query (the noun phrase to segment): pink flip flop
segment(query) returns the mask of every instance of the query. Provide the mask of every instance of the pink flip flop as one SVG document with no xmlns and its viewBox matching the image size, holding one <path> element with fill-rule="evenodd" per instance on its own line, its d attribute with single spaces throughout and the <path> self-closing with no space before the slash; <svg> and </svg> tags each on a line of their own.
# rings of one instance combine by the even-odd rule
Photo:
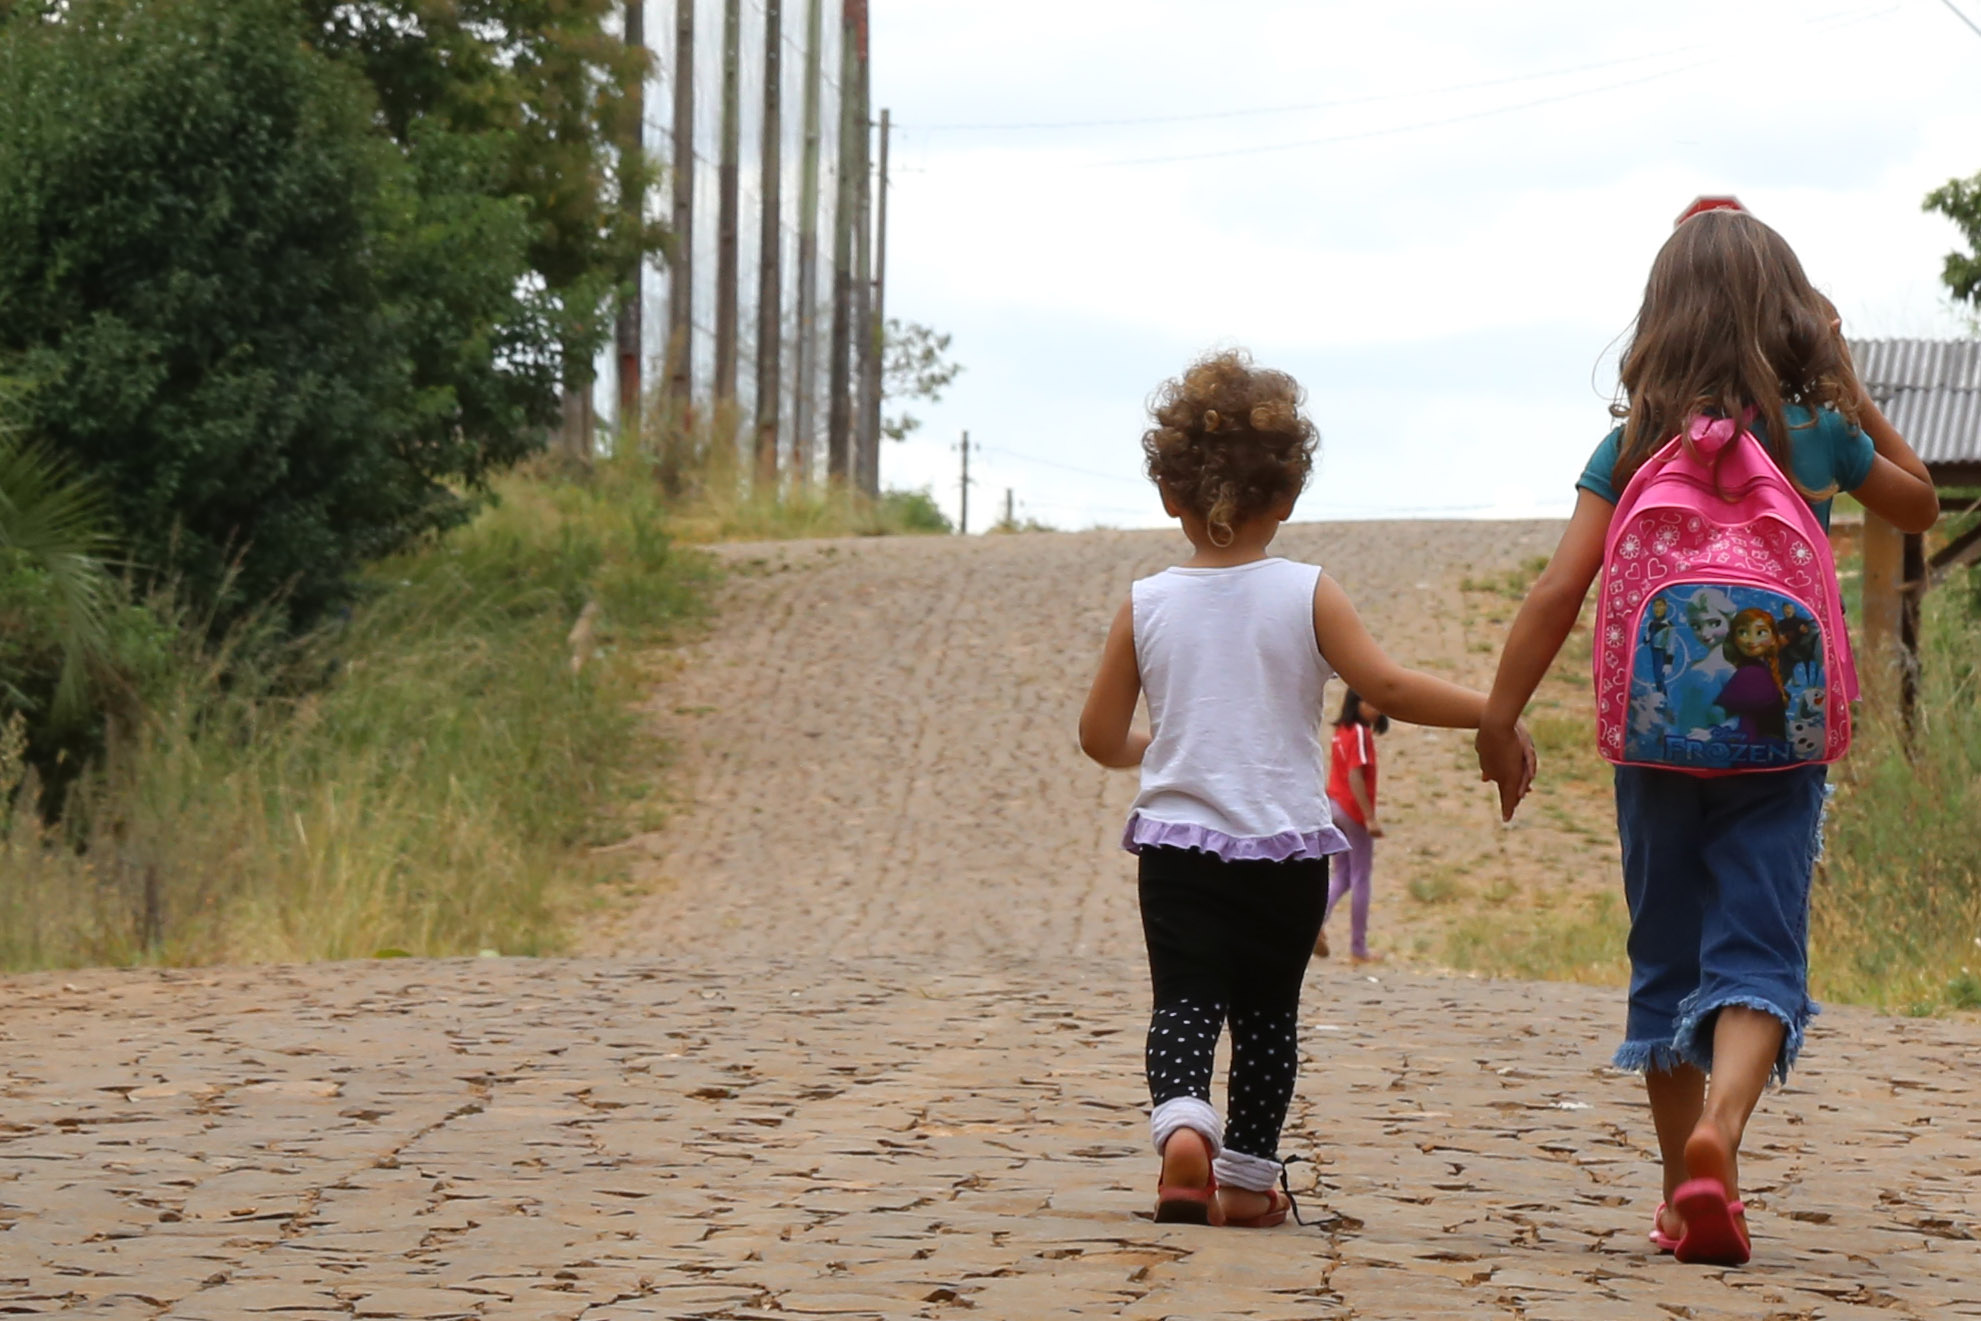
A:
<svg viewBox="0 0 1981 1321">
<path fill-rule="evenodd" d="M 1685 1232 L 1673 1248 L 1675 1259 L 1684 1263 L 1734 1266 L 1745 1264 L 1751 1258 L 1751 1242 L 1744 1224 L 1744 1203 L 1727 1198 L 1725 1185 L 1715 1178 L 1698 1178 L 1684 1183 L 1674 1193 L 1673 1204 L 1685 1222 Z"/>
<path fill-rule="evenodd" d="M 1662 1231 L 1662 1218 L 1668 1207 L 1667 1203 L 1661 1202 L 1654 1213 L 1653 1225 L 1647 1239 L 1662 1253 L 1673 1253 L 1681 1240 Z"/>
</svg>

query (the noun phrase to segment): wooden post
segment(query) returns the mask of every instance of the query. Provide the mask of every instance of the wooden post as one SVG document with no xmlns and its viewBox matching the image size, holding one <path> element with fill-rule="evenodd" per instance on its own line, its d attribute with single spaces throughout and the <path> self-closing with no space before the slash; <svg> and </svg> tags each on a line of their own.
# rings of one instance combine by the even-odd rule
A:
<svg viewBox="0 0 1981 1321">
<path fill-rule="evenodd" d="M 765 54 L 757 346 L 757 431 L 755 443 L 756 477 L 760 492 L 775 491 L 778 471 L 782 333 L 782 209 L 781 0 L 765 0 Z"/>
<path fill-rule="evenodd" d="M 793 412 L 790 469 L 800 485 L 810 482 L 815 450 L 815 384 L 817 353 L 817 270 L 820 179 L 823 10 L 825 0 L 808 0 L 804 106 L 804 139 L 799 210 L 798 266 L 793 371 Z"/>
<path fill-rule="evenodd" d="M 1015 528 L 1014 499 L 1014 492 L 1012 488 L 1006 488 L 1004 508 L 1004 523 L 1007 528 Z"/>
<path fill-rule="evenodd" d="M 962 432 L 960 447 L 961 459 L 959 534 L 968 535 L 969 489 L 970 485 L 969 468 L 969 458 L 970 444 L 969 434 L 967 430 Z"/>
<path fill-rule="evenodd" d="M 853 229 L 858 201 L 859 141 L 864 134 L 854 89 L 857 76 L 856 42 L 864 0 L 842 0 L 842 41 L 840 79 L 839 155 L 835 215 L 833 301 L 830 349 L 827 465 L 829 481 L 844 485 L 851 480 L 852 439 Z"/>
<path fill-rule="evenodd" d="M 561 397 L 560 446 L 568 457 L 581 462 L 588 462 L 592 456 L 592 439 L 596 421 L 591 385 L 591 372 L 586 368 L 583 381 L 576 383 L 566 382 Z"/>
<path fill-rule="evenodd" d="M 643 255 L 635 252 L 615 324 L 618 396 L 618 427 L 622 444 L 636 443 L 640 427 L 643 315 Z M 633 217 L 637 225 L 644 226 L 644 62 L 627 90 L 629 127 L 621 146 L 621 207 Z M 627 0 L 624 6 L 623 40 L 628 47 L 644 52 L 644 0 Z"/>
<path fill-rule="evenodd" d="M 874 252 L 872 267 L 870 328 L 866 377 L 863 400 L 865 411 L 864 425 L 869 466 L 866 475 L 868 494 L 877 496 L 879 488 L 879 457 L 883 436 L 881 431 L 886 344 L 886 330 L 884 298 L 887 227 L 889 155 L 891 113 L 884 108 L 879 121 L 879 163 L 875 205 Z"/>
<path fill-rule="evenodd" d="M 695 160 L 694 155 L 694 25 L 696 0 L 675 0 L 675 36 L 673 52 L 672 194 L 670 250 L 668 339 L 665 352 L 667 391 L 674 415 L 667 420 L 671 426 L 684 423 L 692 395 L 693 253 Z"/>
<path fill-rule="evenodd" d="M 1915 732 L 1915 719 L 1921 671 L 1920 628 L 1925 593 L 1929 584 L 1924 534 L 1910 533 L 1904 535 L 1902 544 L 1899 625 L 1899 707 L 1906 738 L 1909 745 Z"/>
<path fill-rule="evenodd" d="M 867 394 L 873 374 L 875 328 L 872 317 L 872 194 L 869 53 L 867 36 L 868 0 L 855 0 L 854 75 L 849 86 L 842 88 L 842 96 L 850 95 L 855 103 L 852 117 L 855 173 L 853 177 L 855 244 L 851 316 L 854 360 L 851 400 L 853 445 L 852 478 L 857 489 L 870 496 L 877 495 L 877 467 L 876 438 L 868 429 Z"/>
<path fill-rule="evenodd" d="M 723 53 L 722 116 L 719 176 L 717 278 L 715 321 L 714 400 L 717 406 L 734 400 L 737 382 L 739 257 L 741 0 L 725 0 Z"/>
<path fill-rule="evenodd" d="M 855 263 L 853 294 L 853 332 L 856 358 L 854 388 L 855 479 L 858 489 L 870 495 L 878 493 L 874 482 L 877 438 L 868 428 L 868 398 L 875 362 L 872 287 L 872 214 L 871 125 L 867 94 L 867 63 L 865 43 L 861 41 L 853 93 L 857 101 L 857 147 Z"/>
<path fill-rule="evenodd" d="M 1860 679 L 1867 708 L 1886 717 L 1899 714 L 1902 704 L 1901 688 L 1903 632 L 1904 537 L 1893 525 L 1867 509 L 1863 525 L 1862 629 L 1863 645 L 1859 661 Z"/>
</svg>

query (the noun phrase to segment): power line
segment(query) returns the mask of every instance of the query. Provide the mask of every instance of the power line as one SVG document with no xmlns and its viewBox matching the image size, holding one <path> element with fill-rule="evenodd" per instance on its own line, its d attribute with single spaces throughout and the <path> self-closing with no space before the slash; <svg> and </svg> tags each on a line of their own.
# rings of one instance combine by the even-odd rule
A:
<svg viewBox="0 0 1981 1321">
<path fill-rule="evenodd" d="M 1636 87 L 1723 63 L 1733 52 L 1721 44 L 1711 57 L 1638 77 L 1464 113 L 1368 130 L 1252 146 L 1223 148 L 1209 151 L 1067 163 L 1059 168 L 1078 169 L 1120 168 L 1238 158 L 1387 137 L 1481 120 Z M 1162 116 L 1139 120 L 1065 122 L 1064 127 L 1106 126 L 1139 123 L 1155 124 L 1293 111 L 1316 106 L 1267 108 L 1209 113 L 1202 116 Z M 1806 21 L 1808 26 L 1848 27 L 1896 13 L 1902 6 L 1895 3 L 1872 9 L 1838 11 Z M 1701 47 L 1692 45 L 1652 56 L 1634 57 L 1584 67 L 1598 69 L 1684 53 Z M 1388 95 L 1331 104 L 1352 105 L 1438 94 L 1433 92 Z M 1560 73 L 1528 75 L 1470 86 L 1492 86 L 1564 76 Z M 926 166 L 905 171 L 920 174 L 932 173 Z M 960 129 L 971 126 L 926 126 L 923 131 L 943 127 Z M 1026 127 L 983 125 L 986 129 L 998 127 Z"/>
<path fill-rule="evenodd" d="M 1720 62 L 1717 58 L 1619 82 L 1451 116 L 1369 130 L 1269 144 L 1163 156 L 1126 158 L 1085 163 L 1083 168 L 1118 168 L 1254 156 L 1311 147 L 1362 141 L 1476 121 L 1655 82 Z"/>
<path fill-rule="evenodd" d="M 1129 482 L 1139 486 L 1146 485 L 1147 479 L 1142 477 L 1130 477 L 1120 473 L 1111 473 L 1087 469 L 980 443 L 976 447 L 980 453 L 1000 455 L 1014 460 L 1095 478 L 1120 482 Z"/>
<path fill-rule="evenodd" d="M 1180 114 L 1059 121 L 959 123 L 896 126 L 912 132 L 987 132 L 1050 131 L 1192 123 L 1310 112 L 1409 100 L 1571 76 L 1680 55 L 1707 48 L 1703 42 L 1676 49 L 1515 76 L 1452 84 L 1433 88 L 1333 100 Z"/>
<path fill-rule="evenodd" d="M 1940 0 L 1964 24 L 1978 35 L 1981 35 L 1981 25 L 1978 24 L 1955 5 L 1952 0 Z"/>
<path fill-rule="evenodd" d="M 1193 123 L 1305 113 L 1428 98 L 1457 93 L 1556 79 L 1687 55 L 1703 49 L 1724 49 L 1723 45 L 1694 43 L 1659 51 L 1515 75 L 1352 98 L 1174 114 L 1051 121 L 1019 121 L 896 125 L 897 131 L 926 133 L 1055 131 Z M 1879 8 L 1834 11 L 1804 20 L 1807 27 L 1844 26 L 1893 13 L 1902 6 L 1889 4 Z M 1952 9 L 1952 0 L 1941 0 Z"/>
<path fill-rule="evenodd" d="M 1159 514 L 1160 506 L 1131 509 L 1114 506 L 1095 505 L 1082 502 L 1042 501 L 1027 498 L 1018 502 L 1028 510 L 1035 509 L 1083 514 L 1113 514 L 1128 517 L 1154 517 Z"/>
</svg>

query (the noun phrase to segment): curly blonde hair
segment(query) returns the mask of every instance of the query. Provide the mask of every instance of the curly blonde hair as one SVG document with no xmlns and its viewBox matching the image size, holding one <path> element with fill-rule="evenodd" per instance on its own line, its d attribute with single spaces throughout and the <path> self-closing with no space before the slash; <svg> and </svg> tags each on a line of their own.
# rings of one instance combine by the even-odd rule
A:
<svg viewBox="0 0 1981 1321">
<path fill-rule="evenodd" d="M 1210 354 L 1158 388 L 1149 405 L 1155 424 L 1141 438 L 1147 474 L 1180 505 L 1204 518 L 1214 545 L 1229 545 L 1236 527 L 1302 491 L 1311 473 L 1319 434 L 1301 410 L 1306 395 L 1298 383 L 1285 373 L 1254 367 L 1247 353 L 1231 350 Z"/>
</svg>

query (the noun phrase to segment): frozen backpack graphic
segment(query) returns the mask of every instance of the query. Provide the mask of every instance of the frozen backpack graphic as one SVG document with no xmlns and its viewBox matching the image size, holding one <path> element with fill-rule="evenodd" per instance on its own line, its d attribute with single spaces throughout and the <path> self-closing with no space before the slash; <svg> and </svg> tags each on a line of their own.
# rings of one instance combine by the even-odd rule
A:
<svg viewBox="0 0 1981 1321">
<path fill-rule="evenodd" d="M 1736 420 L 1699 417 L 1689 424 L 1690 449 L 1677 437 L 1638 470 L 1621 494 L 1607 538 L 1598 603 L 1594 667 L 1600 751 L 1611 762 L 1713 775 L 1834 762 L 1850 742 L 1850 704 L 1857 696 L 1857 678 L 1844 625 L 1830 543 L 1817 519 L 1761 443 Z"/>
</svg>

